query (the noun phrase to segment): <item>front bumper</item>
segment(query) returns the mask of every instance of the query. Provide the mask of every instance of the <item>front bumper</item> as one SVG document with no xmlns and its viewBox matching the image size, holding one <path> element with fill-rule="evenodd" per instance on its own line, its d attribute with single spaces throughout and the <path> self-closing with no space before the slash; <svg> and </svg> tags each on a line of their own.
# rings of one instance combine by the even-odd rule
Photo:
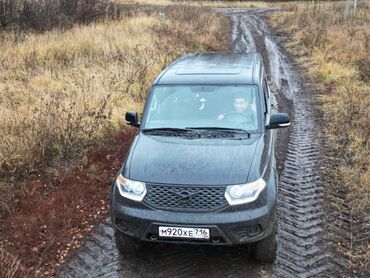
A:
<svg viewBox="0 0 370 278">
<path fill-rule="evenodd" d="M 176 242 L 181 243 L 209 244 L 220 245 L 231 245 L 255 242 L 267 237 L 272 231 L 273 218 L 275 213 L 275 205 L 268 204 L 254 209 L 208 213 L 197 213 L 150 210 L 146 208 L 138 208 L 123 205 L 122 200 L 113 200 L 111 208 L 111 215 L 114 228 L 119 231 L 130 236 L 146 241 Z M 198 228 L 210 228 L 210 240 L 197 240 L 166 238 L 160 238 L 158 235 L 159 226 L 183 227 Z"/>
</svg>

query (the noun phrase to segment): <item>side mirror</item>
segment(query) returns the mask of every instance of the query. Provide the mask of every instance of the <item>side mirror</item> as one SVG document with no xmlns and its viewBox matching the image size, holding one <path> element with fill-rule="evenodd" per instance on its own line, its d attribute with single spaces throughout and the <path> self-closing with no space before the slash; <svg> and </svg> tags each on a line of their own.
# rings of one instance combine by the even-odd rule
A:
<svg viewBox="0 0 370 278">
<path fill-rule="evenodd" d="M 139 127 L 140 125 L 138 121 L 138 116 L 137 112 L 126 112 L 125 119 L 126 124 L 131 125 L 135 127 Z"/>
<path fill-rule="evenodd" d="M 284 113 L 274 113 L 273 115 L 272 113 L 270 120 L 270 124 L 266 126 L 266 129 L 271 129 L 282 128 L 290 126 L 291 123 L 289 118 L 288 114 Z"/>
</svg>

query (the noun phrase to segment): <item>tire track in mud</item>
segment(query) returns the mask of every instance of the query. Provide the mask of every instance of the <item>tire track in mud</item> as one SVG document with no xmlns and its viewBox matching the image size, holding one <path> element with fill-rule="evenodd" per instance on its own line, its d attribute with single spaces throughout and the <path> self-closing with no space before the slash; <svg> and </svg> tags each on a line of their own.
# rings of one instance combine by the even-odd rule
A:
<svg viewBox="0 0 370 278">
<path fill-rule="evenodd" d="M 275 264 L 259 264 L 249 257 L 248 247 L 183 246 L 160 244 L 144 245 L 138 252 L 119 255 L 114 243 L 113 230 L 108 219 L 97 228 L 93 235 L 88 238 L 85 245 L 64 264 L 57 272 L 57 277 L 272 277 L 296 277 L 329 276 L 331 265 L 322 236 L 324 227 L 324 217 L 321 205 L 323 197 L 323 189 L 317 169 L 319 149 L 318 134 L 307 97 L 303 93 L 299 79 L 260 15 L 275 10 L 271 9 L 250 10 L 221 9 L 217 10 L 230 18 L 231 26 L 230 51 L 235 52 L 258 52 L 262 54 L 270 85 L 281 111 L 289 110 L 293 117 L 291 131 L 279 131 L 277 146 L 278 167 L 280 174 L 278 209 L 278 256 Z"/>
<path fill-rule="evenodd" d="M 136 253 L 119 255 L 114 244 L 113 231 L 110 225 L 109 219 L 99 226 L 93 236 L 88 239 L 83 248 L 70 259 L 57 273 L 57 277 L 194 277 L 257 277 L 271 271 L 271 267 L 269 268 L 258 264 L 249 258 L 248 248 L 242 247 L 226 247 L 198 246 L 186 246 L 150 244 L 142 246 Z M 246 276 L 245 273 L 251 274 Z"/>
<path fill-rule="evenodd" d="M 325 240 L 325 217 L 322 206 L 323 198 L 323 185 L 320 181 L 319 169 L 317 168 L 320 151 L 319 137 L 319 128 L 315 125 L 313 113 L 310 107 L 309 98 L 305 93 L 309 93 L 289 63 L 287 57 L 283 54 L 267 26 L 257 14 L 267 10 L 252 12 L 246 17 L 243 11 L 233 10 L 227 12 L 233 24 L 244 25 L 251 31 L 256 42 L 257 49 L 251 49 L 262 54 L 271 86 L 279 91 L 290 104 L 293 118 L 289 136 L 289 141 L 282 173 L 280 175 L 278 206 L 278 250 L 277 259 L 273 269 L 274 277 L 298 277 L 331 276 L 336 275 Z M 232 33 L 234 51 L 238 52 L 242 47 L 242 42 Z M 282 95 L 276 97 L 281 99 Z M 245 49 L 250 50 L 247 46 Z"/>
</svg>

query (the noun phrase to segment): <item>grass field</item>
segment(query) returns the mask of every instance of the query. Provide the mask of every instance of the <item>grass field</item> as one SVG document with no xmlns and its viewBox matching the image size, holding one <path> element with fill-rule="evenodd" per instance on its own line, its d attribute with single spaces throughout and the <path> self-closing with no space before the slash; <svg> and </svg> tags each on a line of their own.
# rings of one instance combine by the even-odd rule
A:
<svg viewBox="0 0 370 278">
<path fill-rule="evenodd" d="M 103 138 L 107 128 L 117 128 L 123 117 L 126 110 L 140 108 L 148 87 L 155 76 L 165 65 L 181 53 L 219 49 L 226 39 L 219 27 L 225 23 L 220 17 L 214 17 L 183 7 L 179 9 L 169 9 L 166 19 L 155 16 L 138 15 L 129 18 L 86 26 L 77 26 L 68 32 L 52 31 L 41 35 L 31 34 L 22 34 L 20 38 L 15 39 L 14 35 L 3 35 L 0 51 L 0 134 L 3 139 L 0 143 L 0 176 L 25 176 L 36 171 L 40 166 L 51 165 L 57 161 L 79 157 L 90 147 Z M 187 17 L 197 17 L 198 21 L 188 21 Z"/>
<path fill-rule="evenodd" d="M 346 267 L 353 275 L 356 270 L 367 271 L 370 265 L 370 256 L 367 242 L 369 235 L 368 231 L 370 204 L 370 141 L 370 23 L 370 2 L 360 1 L 355 14 L 352 7 L 346 20 L 343 16 L 345 3 L 314 2 L 300 3 L 292 3 L 283 5 L 285 12 L 273 15 L 270 19 L 271 24 L 286 34 L 292 34 L 285 44 L 300 65 L 307 69 L 309 76 L 313 78 L 317 90 L 321 92 L 319 96 L 319 108 L 323 117 L 322 123 L 328 143 L 331 167 L 326 165 L 324 172 L 327 177 L 332 177 L 328 182 L 327 186 L 329 193 L 328 203 L 333 212 L 333 221 L 330 225 L 331 233 L 342 235 L 335 239 L 336 243 L 334 248 L 347 259 Z"/>
<path fill-rule="evenodd" d="M 275 4 L 270 2 L 256 1 L 207 1 L 185 0 L 159 0 L 155 1 L 145 0 L 115 0 L 116 3 L 126 4 L 155 5 L 163 6 L 172 5 L 184 5 L 200 7 L 214 7 L 247 8 L 257 8 L 270 7 Z"/>
<path fill-rule="evenodd" d="M 149 86 L 159 72 L 171 61 L 183 53 L 203 51 L 225 51 L 228 45 L 228 21 L 223 17 L 209 13 L 205 10 L 182 6 L 177 8 L 167 7 L 165 18 L 153 12 L 149 13 L 134 12 L 115 20 L 105 20 L 87 25 L 77 25 L 66 31 L 56 29 L 43 33 L 0 31 L 0 155 L 0 226 L 2 233 L 0 255 L 0 276 L 15 277 L 41 275 L 48 276 L 50 268 L 63 258 L 70 247 L 68 242 L 78 240 L 81 229 L 87 231 L 95 216 L 106 211 L 106 198 L 108 185 L 116 170 L 126 147 L 132 135 L 122 135 L 123 118 L 126 111 L 132 110 L 140 112 Z"/>
<path fill-rule="evenodd" d="M 267 7 L 271 3 L 233 1 L 193 2 L 179 2 L 184 5 L 165 8 L 165 17 L 160 16 L 156 13 L 135 13 L 113 20 L 107 20 L 86 25 L 76 25 L 67 30 L 56 29 L 43 33 L 21 32 L 7 29 L 0 32 L 0 144 L 0 220 L 16 212 L 19 207 L 19 197 L 29 198 L 26 208 L 41 208 L 36 212 L 40 219 L 26 227 L 28 242 L 40 234 L 39 227 L 43 225 L 42 218 L 52 218 L 55 210 L 63 216 L 58 222 L 48 221 L 49 230 L 32 243 L 27 251 L 13 243 L 13 249 L 18 251 L 10 255 L 4 246 L 0 248 L 0 269 L 6 269 L 8 277 L 22 276 L 22 269 L 31 265 L 35 267 L 32 271 L 40 270 L 47 262 L 56 262 L 62 255 L 55 255 L 74 235 L 72 231 L 81 219 L 76 216 L 71 224 L 71 215 L 75 215 L 81 199 L 98 195 L 93 187 L 77 194 L 74 187 L 63 191 L 70 183 L 58 184 L 60 169 L 81 167 L 67 175 L 89 175 L 84 184 L 99 179 L 100 160 L 110 163 L 110 153 L 106 152 L 90 164 L 89 154 L 94 150 L 108 146 L 119 146 L 124 113 L 129 110 L 141 111 L 148 87 L 158 73 L 171 61 L 182 53 L 200 51 L 223 51 L 227 49 L 229 27 L 227 19 L 206 11 L 201 7 Z M 323 171 L 332 178 L 328 183 L 329 198 L 328 202 L 335 218 L 329 227 L 334 235 L 338 230 L 343 234 L 334 248 L 347 259 L 346 268 L 352 272 L 369 269 L 369 256 L 367 243 L 369 218 L 370 150 L 369 146 L 370 128 L 370 4 L 360 0 L 355 15 L 352 10 L 347 19 L 343 19 L 344 3 L 310 2 L 280 4 L 284 11 L 270 16 L 270 23 L 281 32 L 292 34 L 285 45 L 300 65 L 306 68 L 310 77 L 314 79 L 318 92 L 320 108 L 333 167 L 328 167 Z M 44 184 L 40 179 L 53 179 L 52 186 L 58 185 L 58 195 L 39 196 Z M 120 3 L 154 4 L 147 0 L 132 1 L 116 0 Z M 159 0 L 155 4 L 166 6 L 180 1 Z M 105 179 L 113 173 L 112 165 L 106 165 Z M 104 180 L 101 184 L 99 198 L 106 195 Z M 53 229 L 52 225 L 66 227 L 62 230 Z M 347 219 L 346 225 L 341 222 L 336 219 Z"/>
</svg>

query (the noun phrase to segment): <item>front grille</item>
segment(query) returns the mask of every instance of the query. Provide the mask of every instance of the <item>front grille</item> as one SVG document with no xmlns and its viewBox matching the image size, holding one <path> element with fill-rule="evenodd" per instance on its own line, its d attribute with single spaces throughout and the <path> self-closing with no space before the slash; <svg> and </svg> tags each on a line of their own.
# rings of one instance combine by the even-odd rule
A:
<svg viewBox="0 0 370 278">
<path fill-rule="evenodd" d="M 194 186 L 184 185 L 154 184 L 146 183 L 147 193 L 143 201 L 148 206 L 156 209 L 167 210 L 203 212 L 220 210 L 228 206 L 228 204 L 224 196 L 226 187 L 224 186 Z"/>
</svg>

